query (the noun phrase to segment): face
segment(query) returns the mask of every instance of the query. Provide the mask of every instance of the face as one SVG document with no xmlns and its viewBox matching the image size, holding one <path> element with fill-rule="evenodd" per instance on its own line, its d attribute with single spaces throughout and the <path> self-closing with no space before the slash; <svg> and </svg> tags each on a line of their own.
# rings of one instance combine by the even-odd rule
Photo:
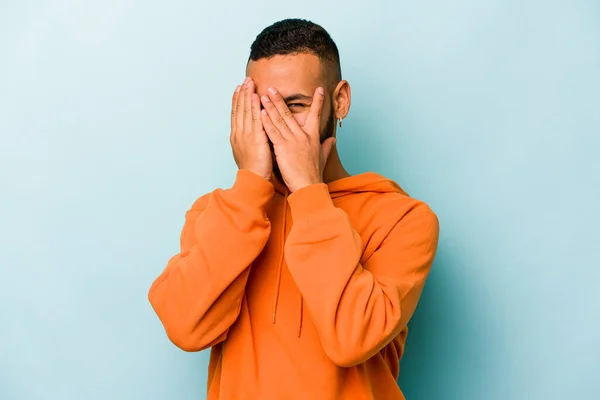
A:
<svg viewBox="0 0 600 400">
<path fill-rule="evenodd" d="M 316 55 L 308 54 L 298 54 L 296 55 L 278 55 L 268 59 L 261 59 L 257 61 L 250 61 L 247 68 L 247 76 L 253 78 L 257 88 L 256 92 L 261 96 L 267 93 L 268 87 L 275 87 L 280 92 L 292 114 L 301 127 L 305 124 L 312 102 L 312 97 L 317 87 L 322 86 L 325 90 L 325 97 L 320 124 L 321 142 L 335 134 L 335 116 L 333 111 L 332 94 L 321 62 Z M 280 171 L 273 156 L 273 170 L 278 179 L 282 180 Z"/>
</svg>

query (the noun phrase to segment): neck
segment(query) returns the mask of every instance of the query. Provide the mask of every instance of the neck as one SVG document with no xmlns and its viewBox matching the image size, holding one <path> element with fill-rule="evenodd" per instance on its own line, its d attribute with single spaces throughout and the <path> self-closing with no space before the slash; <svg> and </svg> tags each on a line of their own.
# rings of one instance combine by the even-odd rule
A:
<svg viewBox="0 0 600 400">
<path fill-rule="evenodd" d="M 323 182 L 328 183 L 340 179 L 351 176 L 344 168 L 340 159 L 338 151 L 336 145 L 332 149 L 323 172 Z"/>
</svg>

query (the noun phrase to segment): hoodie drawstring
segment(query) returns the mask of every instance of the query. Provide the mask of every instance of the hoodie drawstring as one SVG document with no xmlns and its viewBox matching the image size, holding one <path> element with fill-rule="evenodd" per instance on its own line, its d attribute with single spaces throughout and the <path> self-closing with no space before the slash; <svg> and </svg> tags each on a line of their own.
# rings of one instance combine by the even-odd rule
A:
<svg viewBox="0 0 600 400">
<path fill-rule="evenodd" d="M 301 333 L 303 320 L 303 298 L 301 292 L 300 294 L 300 313 L 298 331 L 298 338 L 300 338 L 301 337 Z"/>
<path fill-rule="evenodd" d="M 275 324 L 276 322 L 276 316 L 280 289 L 284 258 L 284 247 L 286 230 L 287 214 L 287 193 L 284 200 L 283 221 L 283 227 L 281 235 L 281 239 L 282 247 L 280 256 L 278 264 L 278 269 L 276 277 L 275 288 L 275 292 L 273 300 L 272 313 L 272 323 Z M 298 329 L 298 336 L 300 339 L 302 330 L 303 318 L 303 298 L 301 292 L 299 296 L 300 300 L 300 307 Z"/>
<path fill-rule="evenodd" d="M 275 291 L 273 302 L 272 313 L 272 323 L 275 324 L 276 322 L 276 314 L 277 310 L 280 287 L 281 279 L 284 257 L 284 247 L 286 228 L 287 206 L 287 193 L 284 200 L 283 223 L 283 227 L 281 235 L 281 243 L 282 247 L 280 257 L 278 264 L 278 269 L 276 278 Z"/>
</svg>

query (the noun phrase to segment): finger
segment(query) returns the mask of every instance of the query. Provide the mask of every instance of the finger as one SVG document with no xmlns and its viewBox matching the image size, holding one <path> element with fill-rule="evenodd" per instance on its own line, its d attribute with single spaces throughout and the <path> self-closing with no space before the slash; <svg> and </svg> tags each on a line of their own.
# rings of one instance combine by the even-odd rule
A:
<svg viewBox="0 0 600 400">
<path fill-rule="evenodd" d="M 231 116 L 231 131 L 232 135 L 235 131 L 236 127 L 236 113 L 237 101 L 241 87 L 239 84 L 236 88 L 232 97 Z"/>
<path fill-rule="evenodd" d="M 273 144 L 280 143 L 285 140 L 284 136 L 281 133 L 273 123 L 266 109 L 261 110 L 261 118 L 262 124 L 266 133 Z"/>
<path fill-rule="evenodd" d="M 267 95 L 263 96 L 263 103 L 273 122 L 285 137 L 286 134 L 301 133 L 301 129 L 290 111 L 281 95 L 275 88 L 270 87 Z"/>
<path fill-rule="evenodd" d="M 246 79 L 242 85 L 238 98 L 236 106 L 236 130 L 239 134 L 242 132 L 244 124 L 244 110 L 245 92 L 244 87 L 247 81 Z"/>
<path fill-rule="evenodd" d="M 305 126 L 307 133 L 312 134 L 319 134 L 319 129 L 322 111 L 323 106 L 324 102 L 324 90 L 322 87 L 318 87 L 313 95 L 313 99 L 306 122 Z"/>
<path fill-rule="evenodd" d="M 261 119 L 261 105 L 259 96 L 254 92 L 251 97 L 252 121 L 252 129 L 255 134 L 261 134 L 263 130 L 263 127 Z"/>
<path fill-rule="evenodd" d="M 247 133 L 251 133 L 253 124 L 252 121 L 252 112 L 251 107 L 252 99 L 252 95 L 254 91 L 254 84 L 252 80 L 249 80 L 246 85 L 244 96 L 244 128 L 243 132 Z"/>
</svg>

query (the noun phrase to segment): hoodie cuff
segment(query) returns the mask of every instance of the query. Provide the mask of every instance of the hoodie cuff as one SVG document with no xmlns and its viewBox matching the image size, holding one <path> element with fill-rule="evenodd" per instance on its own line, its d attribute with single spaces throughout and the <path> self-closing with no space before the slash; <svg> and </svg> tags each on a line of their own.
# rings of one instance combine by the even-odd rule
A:
<svg viewBox="0 0 600 400">
<path fill-rule="evenodd" d="M 272 183 L 260 176 L 248 170 L 242 169 L 238 170 L 234 186 L 229 190 L 242 198 L 249 203 L 258 206 L 264 207 L 268 201 L 272 198 L 275 190 Z"/>
<path fill-rule="evenodd" d="M 307 186 L 291 194 L 288 199 L 293 220 L 296 222 L 308 219 L 312 216 L 321 211 L 335 208 L 329 192 L 328 187 L 325 183 L 320 183 Z"/>
</svg>

